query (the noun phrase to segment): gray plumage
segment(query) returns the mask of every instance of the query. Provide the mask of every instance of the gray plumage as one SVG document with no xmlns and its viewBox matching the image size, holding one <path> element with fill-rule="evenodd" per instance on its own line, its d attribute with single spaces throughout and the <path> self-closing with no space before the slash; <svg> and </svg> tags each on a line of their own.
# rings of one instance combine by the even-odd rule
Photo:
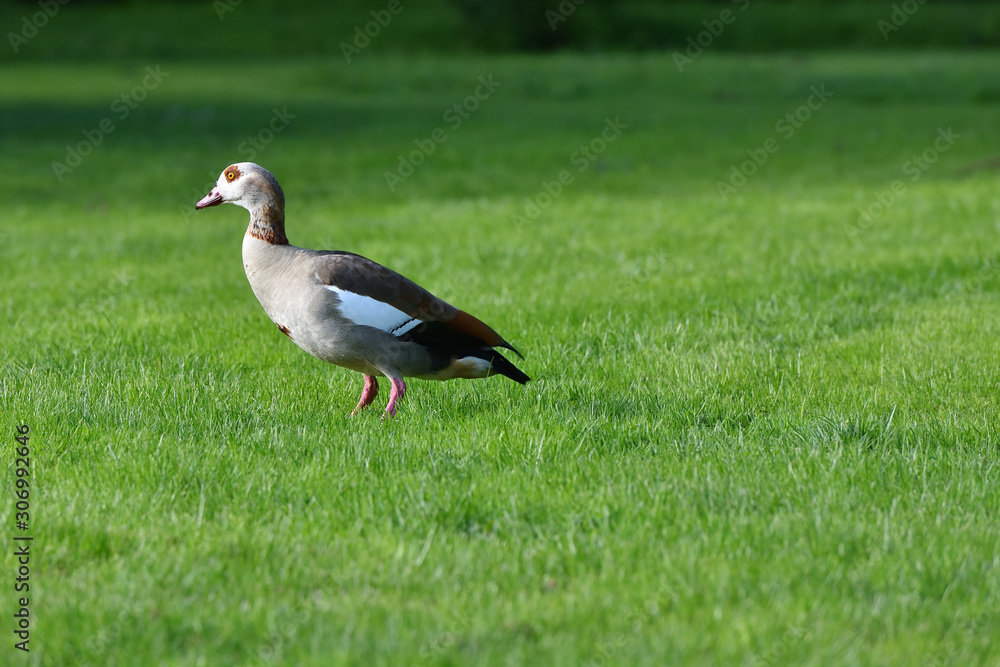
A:
<svg viewBox="0 0 1000 667">
<path fill-rule="evenodd" d="M 199 209 L 228 202 L 247 208 L 251 217 L 243 243 L 243 261 L 248 281 L 269 318 L 302 349 L 320 359 L 365 374 L 365 387 L 354 414 L 371 403 L 378 391 L 377 376 L 389 377 L 392 387 L 386 415 L 395 416 L 396 402 L 407 389 L 403 377 L 430 379 L 475 378 L 501 374 L 522 384 L 530 379 L 493 348 L 500 347 L 519 353 L 489 326 L 440 299 L 407 278 L 367 258 L 347 252 L 307 250 L 290 245 L 284 231 L 284 193 L 272 174 L 255 163 L 236 163 L 224 170 L 212 191 L 195 206 Z"/>
</svg>

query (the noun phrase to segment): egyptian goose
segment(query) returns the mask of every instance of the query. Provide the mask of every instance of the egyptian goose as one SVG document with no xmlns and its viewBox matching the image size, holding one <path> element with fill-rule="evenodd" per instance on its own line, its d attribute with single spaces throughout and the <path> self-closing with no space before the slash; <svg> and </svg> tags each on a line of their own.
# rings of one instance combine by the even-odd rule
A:
<svg viewBox="0 0 1000 667">
<path fill-rule="evenodd" d="M 283 192 L 273 174 L 257 164 L 242 161 L 225 168 L 210 193 L 196 204 L 197 210 L 229 202 L 247 209 L 251 214 L 242 249 L 245 273 L 257 298 L 275 325 L 305 351 L 320 359 L 364 374 L 364 388 L 352 416 L 372 403 L 378 392 L 377 375 L 388 377 L 392 387 L 384 416 L 395 417 L 397 402 L 406 391 L 405 376 L 426 379 L 480 378 L 500 374 L 524 385 L 530 378 L 493 348 L 502 347 L 524 357 L 489 326 L 440 299 L 408 279 L 362 256 L 342 251 L 314 251 L 289 245 L 285 232 Z"/>
</svg>

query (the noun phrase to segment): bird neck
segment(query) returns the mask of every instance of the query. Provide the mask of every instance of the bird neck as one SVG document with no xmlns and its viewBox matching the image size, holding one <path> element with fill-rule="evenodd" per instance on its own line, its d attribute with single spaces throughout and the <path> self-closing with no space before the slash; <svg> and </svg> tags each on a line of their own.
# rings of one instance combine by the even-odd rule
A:
<svg viewBox="0 0 1000 667">
<path fill-rule="evenodd" d="M 283 207 L 266 203 L 250 211 L 250 221 L 247 231 L 247 235 L 262 240 L 271 245 L 288 245 L 288 240 L 285 231 Z"/>
</svg>

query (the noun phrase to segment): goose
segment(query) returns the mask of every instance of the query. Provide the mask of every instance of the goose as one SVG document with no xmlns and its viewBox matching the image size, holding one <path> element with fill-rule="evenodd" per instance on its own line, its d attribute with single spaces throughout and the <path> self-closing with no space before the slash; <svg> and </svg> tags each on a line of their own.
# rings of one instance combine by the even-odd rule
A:
<svg viewBox="0 0 1000 667">
<path fill-rule="evenodd" d="M 363 256 L 345 251 L 319 251 L 291 246 L 285 234 L 285 203 L 283 191 L 273 174 L 256 163 L 242 162 L 225 167 L 211 191 L 195 205 L 198 210 L 229 202 L 249 210 L 250 219 L 242 245 L 244 269 L 251 288 L 271 321 L 300 348 L 321 360 L 364 374 L 363 390 L 352 416 L 369 406 L 377 396 L 379 375 L 389 379 L 391 391 L 382 419 L 396 417 L 397 403 L 406 391 L 405 377 L 439 380 L 482 378 L 499 374 L 524 385 L 530 378 L 494 348 L 502 348 L 524 357 L 487 324 L 439 298 L 407 278 Z"/>
</svg>

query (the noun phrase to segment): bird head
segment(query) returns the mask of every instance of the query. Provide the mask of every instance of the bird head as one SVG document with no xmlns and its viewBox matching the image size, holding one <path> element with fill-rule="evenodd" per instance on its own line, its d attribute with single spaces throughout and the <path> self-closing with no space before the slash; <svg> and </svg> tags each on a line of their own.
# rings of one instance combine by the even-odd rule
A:
<svg viewBox="0 0 1000 667">
<path fill-rule="evenodd" d="M 284 206 L 284 196 L 280 186 L 275 178 L 270 172 L 259 165 L 249 162 L 231 164 L 222 173 L 210 193 L 196 203 L 196 210 L 225 203 L 231 203 L 253 211 L 265 206 L 271 206 L 283 212 Z"/>
</svg>

